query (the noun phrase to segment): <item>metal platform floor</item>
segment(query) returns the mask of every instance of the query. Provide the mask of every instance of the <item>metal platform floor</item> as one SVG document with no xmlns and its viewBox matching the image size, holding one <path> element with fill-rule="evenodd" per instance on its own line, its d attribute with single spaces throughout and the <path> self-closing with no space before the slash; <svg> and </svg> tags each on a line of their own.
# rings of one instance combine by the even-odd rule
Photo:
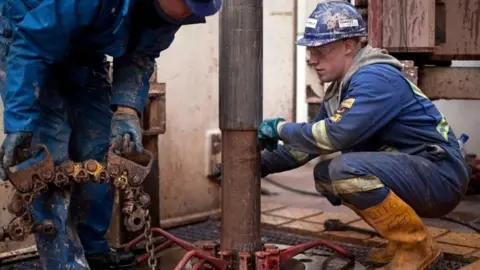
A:
<svg viewBox="0 0 480 270">
<path fill-rule="evenodd" d="M 204 222 L 171 229 L 167 230 L 174 235 L 190 242 L 196 242 L 204 240 L 218 240 L 220 237 L 220 222 L 217 220 L 209 220 Z M 281 245 L 295 245 L 314 240 L 315 238 L 273 230 L 265 229 L 261 231 L 262 242 L 267 243 L 273 243 Z M 366 256 L 371 247 L 338 242 L 333 242 L 352 252 L 356 256 L 357 267 L 343 268 L 339 268 L 334 259 L 331 266 L 322 259 L 322 269 L 374 269 L 374 266 L 365 262 Z M 438 262 L 430 269 L 435 270 L 455 270 L 460 268 L 469 264 L 469 262 L 448 258 Z M 40 269 L 38 259 L 31 259 L 33 260 L 24 261 L 2 266 L 0 266 L 0 270 L 27 270 Z M 305 255 L 314 257 L 319 256 L 328 257 L 333 255 L 329 249 L 324 247 L 319 247 L 306 252 Z M 140 265 L 137 269 L 147 269 Z M 365 267 L 358 267 L 359 265 Z"/>
</svg>

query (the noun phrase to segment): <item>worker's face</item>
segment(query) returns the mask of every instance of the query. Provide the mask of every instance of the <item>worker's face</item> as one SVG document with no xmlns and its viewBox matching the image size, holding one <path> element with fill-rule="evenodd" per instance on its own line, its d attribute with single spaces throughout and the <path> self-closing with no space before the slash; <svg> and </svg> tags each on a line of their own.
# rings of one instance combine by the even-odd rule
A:
<svg viewBox="0 0 480 270">
<path fill-rule="evenodd" d="M 192 13 L 191 9 L 185 4 L 183 0 L 157 0 L 160 6 L 165 13 L 166 14 L 174 19 L 182 19 L 188 16 Z"/>
<path fill-rule="evenodd" d="M 316 47 L 307 47 L 308 64 L 315 69 L 319 77 L 322 82 L 330 82 L 341 79 L 349 69 L 353 56 L 355 43 L 350 40 L 342 40 Z"/>
</svg>

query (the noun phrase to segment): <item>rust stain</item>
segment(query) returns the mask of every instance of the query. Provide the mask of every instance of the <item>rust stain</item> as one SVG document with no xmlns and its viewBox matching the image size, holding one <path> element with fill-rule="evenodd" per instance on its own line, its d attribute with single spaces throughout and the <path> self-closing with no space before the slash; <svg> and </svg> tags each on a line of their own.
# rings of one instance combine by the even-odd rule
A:
<svg viewBox="0 0 480 270">
<path fill-rule="evenodd" d="M 292 16 L 294 15 L 293 11 L 287 11 L 285 12 L 272 12 L 271 11 L 270 16 Z"/>
</svg>

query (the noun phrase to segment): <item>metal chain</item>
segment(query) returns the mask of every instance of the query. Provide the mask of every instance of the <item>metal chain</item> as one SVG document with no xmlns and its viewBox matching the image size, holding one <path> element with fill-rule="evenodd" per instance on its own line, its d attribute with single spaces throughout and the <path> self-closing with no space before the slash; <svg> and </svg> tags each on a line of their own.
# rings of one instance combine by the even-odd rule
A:
<svg viewBox="0 0 480 270">
<path fill-rule="evenodd" d="M 154 246 L 152 233 L 151 228 L 151 218 L 148 208 L 145 212 L 145 221 L 144 236 L 147 241 L 145 246 L 147 253 L 149 253 L 148 263 L 149 267 L 153 270 L 156 269 L 157 263 L 157 258 L 155 257 L 154 250 Z"/>
</svg>

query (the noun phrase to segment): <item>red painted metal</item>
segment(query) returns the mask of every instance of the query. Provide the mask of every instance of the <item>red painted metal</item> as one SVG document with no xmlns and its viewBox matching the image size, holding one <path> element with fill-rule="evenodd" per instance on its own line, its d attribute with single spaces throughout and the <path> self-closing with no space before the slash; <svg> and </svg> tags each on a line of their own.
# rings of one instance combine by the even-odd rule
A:
<svg viewBox="0 0 480 270">
<path fill-rule="evenodd" d="M 159 228 L 151 228 L 152 232 L 158 234 L 167 239 L 167 241 L 154 249 L 155 254 L 175 244 L 188 251 L 176 266 L 175 270 L 180 270 L 194 257 L 201 259 L 195 264 L 194 269 L 199 269 L 205 264 L 209 264 L 213 266 L 217 269 L 226 269 L 230 262 L 222 259 L 216 258 L 216 255 L 219 245 L 218 243 L 208 243 L 202 246 L 203 250 L 197 246 L 175 236 Z M 127 253 L 136 245 L 145 239 L 144 235 L 141 235 L 125 245 L 124 249 Z M 151 255 L 147 253 L 136 258 L 138 263 L 144 263 Z"/>
<path fill-rule="evenodd" d="M 239 252 L 239 270 L 248 270 L 250 266 L 251 260 L 250 261 L 251 256 L 249 252 Z"/>
<path fill-rule="evenodd" d="M 154 254 L 156 254 L 165 249 L 168 248 L 174 244 L 174 241 L 170 240 L 167 240 L 167 241 L 158 246 L 154 248 Z M 137 257 L 137 263 L 142 263 L 146 261 L 147 261 L 151 254 L 147 253 Z"/>
<path fill-rule="evenodd" d="M 191 250 L 187 252 L 174 269 L 175 270 L 182 270 L 188 262 L 189 261 L 194 257 L 198 258 L 205 263 L 209 263 L 210 264 L 218 269 L 224 270 L 227 269 L 228 263 L 220 259 L 210 256 L 208 253 L 198 249 L 194 249 L 196 250 Z"/>
<path fill-rule="evenodd" d="M 265 245 L 263 251 L 255 252 L 256 260 L 256 270 L 279 270 L 281 263 L 291 259 L 297 255 L 309 249 L 319 246 L 324 246 L 328 247 L 337 253 L 349 259 L 354 260 L 354 255 L 348 251 L 340 247 L 323 240 L 317 240 L 294 246 L 281 250 L 277 246 L 273 245 Z"/>
<path fill-rule="evenodd" d="M 199 260 L 194 264 L 193 269 L 200 269 L 205 265 L 209 265 L 216 269 L 224 270 L 228 267 L 232 265 L 234 257 L 232 251 L 219 250 L 220 244 L 216 242 L 208 242 L 199 247 L 186 241 L 176 237 L 169 233 L 159 228 L 152 228 L 152 233 L 159 234 L 168 240 L 153 250 L 155 254 L 175 244 L 187 251 L 173 270 L 182 270 L 190 260 L 195 257 Z M 289 260 L 301 253 L 309 249 L 319 246 L 325 246 L 331 249 L 337 253 L 349 259 L 353 260 L 354 256 L 348 251 L 325 240 L 317 240 L 290 247 L 280 250 L 278 246 L 269 244 L 263 245 L 263 250 L 255 253 L 255 262 L 252 262 L 250 253 L 245 251 L 238 253 L 238 270 L 247 270 L 252 268 L 252 264 L 255 263 L 255 269 L 260 270 L 279 270 L 281 263 Z M 124 250 L 128 252 L 136 245 L 145 239 L 143 234 L 125 245 Z M 137 263 L 142 263 L 149 259 L 150 254 L 145 254 L 137 257 Z"/>
<path fill-rule="evenodd" d="M 194 265 L 195 266 L 191 269 L 194 270 L 200 270 L 206 262 L 206 261 L 207 260 L 203 259 L 199 261 Z"/>
</svg>

